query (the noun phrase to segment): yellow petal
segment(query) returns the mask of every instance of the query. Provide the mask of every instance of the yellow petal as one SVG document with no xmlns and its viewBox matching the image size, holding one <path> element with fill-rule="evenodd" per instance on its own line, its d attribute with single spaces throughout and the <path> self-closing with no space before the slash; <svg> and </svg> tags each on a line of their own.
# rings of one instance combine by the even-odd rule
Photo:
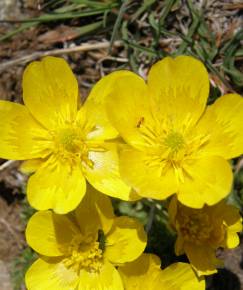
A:
<svg viewBox="0 0 243 290">
<path fill-rule="evenodd" d="M 205 135 L 209 136 L 209 140 L 203 149 L 203 153 L 206 157 L 206 155 L 214 155 L 221 156 L 227 159 L 230 159 L 238 156 L 243 153 L 243 132 L 242 128 L 243 120 L 243 99 L 241 96 L 234 94 L 229 94 L 218 98 L 214 104 L 208 107 L 205 113 L 199 122 L 197 128 L 198 132 Z"/>
<path fill-rule="evenodd" d="M 213 207 L 208 207 L 207 210 L 210 211 L 212 216 L 215 216 L 215 218 L 219 217 L 224 223 L 227 227 L 231 227 L 232 230 L 235 230 L 235 232 L 241 232 L 242 228 L 242 222 L 240 213 L 238 208 L 230 204 L 227 204 L 226 201 L 221 201 L 223 202 L 218 203 Z"/>
<path fill-rule="evenodd" d="M 27 290 L 58 290 L 72 290 L 76 289 L 79 280 L 77 274 L 70 269 L 68 269 L 61 263 L 55 263 L 51 262 L 49 263 L 39 258 L 29 269 L 26 274 L 25 279 Z"/>
<path fill-rule="evenodd" d="M 117 145 L 114 143 L 104 143 L 100 145 L 100 150 L 89 151 L 89 158 L 94 166 L 85 168 L 85 176 L 92 186 L 101 192 L 110 196 L 122 199 L 123 200 L 132 200 L 137 199 L 137 196 L 132 193 L 130 187 L 125 184 L 121 178 L 119 171 L 119 163 L 117 151 Z"/>
<path fill-rule="evenodd" d="M 80 228 L 83 233 L 88 232 L 95 232 L 99 229 L 102 229 L 104 233 L 107 233 L 110 229 L 112 225 L 114 220 L 114 216 L 113 209 L 110 198 L 100 193 L 93 188 L 89 185 L 87 188 L 87 192 L 82 201 L 78 207 L 75 211 L 76 218 Z M 86 221 L 90 221 L 87 223 Z"/>
<path fill-rule="evenodd" d="M 89 117 L 89 122 L 93 122 L 95 126 L 95 129 L 90 136 L 93 139 L 102 139 L 102 140 L 115 138 L 118 134 L 117 130 L 113 127 L 108 119 L 106 108 L 106 103 L 109 96 L 117 80 L 122 77 L 130 74 L 130 72 L 124 71 L 117 71 L 119 72 L 114 72 L 104 77 L 99 81 L 95 84 L 90 93 L 84 104 L 87 114 Z"/>
<path fill-rule="evenodd" d="M 62 126 L 69 122 L 75 121 L 78 103 L 78 84 L 70 68 L 64 59 L 53 57 L 46 57 L 39 61 L 34 61 L 26 68 L 23 77 L 23 94 L 24 102 L 35 118 L 47 128 L 55 130 L 60 126 Z"/>
<path fill-rule="evenodd" d="M 71 167 L 70 164 L 66 163 L 65 161 L 59 160 L 52 156 L 49 160 L 40 167 L 29 179 L 27 186 L 27 198 L 33 208 L 40 210 L 53 209 L 56 213 L 63 214 L 73 210 L 78 206 L 84 195 L 86 190 L 86 183 L 81 170 L 79 166 L 75 166 Z"/>
<path fill-rule="evenodd" d="M 160 272 L 160 275 L 158 280 L 157 281 L 157 287 L 153 290 L 159 289 L 161 288 L 158 287 L 163 287 L 160 289 L 170 290 L 205 290 L 205 282 L 204 278 L 199 279 L 196 275 L 194 271 L 192 269 L 190 264 L 182 263 L 176 263 L 169 266 Z"/>
<path fill-rule="evenodd" d="M 232 230 L 230 226 L 229 229 L 227 231 L 226 242 L 227 248 L 231 249 L 235 248 L 240 244 L 240 240 L 238 234 L 234 231 L 236 230 Z"/>
<path fill-rule="evenodd" d="M 172 169 L 169 169 L 162 174 L 161 166 L 153 161 L 153 157 L 145 153 L 132 148 L 128 146 L 124 146 L 120 153 L 120 169 L 121 175 L 125 182 L 129 185 L 133 187 L 134 189 L 140 196 L 153 198 L 158 199 L 164 199 L 176 192 L 178 187 L 176 178 Z"/>
<path fill-rule="evenodd" d="M 179 256 L 184 254 L 184 240 L 180 233 L 179 232 L 175 243 L 175 253 L 178 257 Z"/>
<path fill-rule="evenodd" d="M 238 234 L 238 233 L 242 232 L 242 219 L 240 216 L 238 209 L 232 207 L 231 205 L 232 209 L 230 210 L 228 210 L 228 215 L 231 214 L 231 218 L 230 222 L 228 217 L 228 219 L 226 222 L 228 226 L 227 227 L 226 240 L 226 244 L 227 248 L 231 249 L 236 247 L 239 245 L 240 241 Z"/>
<path fill-rule="evenodd" d="M 230 166 L 227 161 L 220 157 L 213 156 L 209 156 L 206 158 L 191 161 L 184 165 L 184 169 L 187 173 L 184 182 L 180 182 L 178 193 L 178 200 L 183 204 L 189 207 L 196 208 L 201 208 L 204 204 L 211 205 L 215 204 L 224 198 L 228 195 L 231 189 L 232 183 L 232 171 Z"/>
<path fill-rule="evenodd" d="M 160 289 L 167 290 L 187 290 L 191 289 L 196 290 L 205 290 L 205 283 L 204 279 L 198 279 L 194 272 L 189 264 L 181 263 L 176 263 L 168 267 L 163 270 L 160 269 L 160 260 L 157 256 L 149 254 L 144 254 L 133 262 L 125 264 L 125 265 L 119 268 L 119 272 L 122 277 L 126 290 L 139 290 L 143 289 L 156 290 Z"/>
<path fill-rule="evenodd" d="M 37 252 L 42 255 L 53 257 L 56 256 L 62 256 L 68 249 L 64 247 L 70 243 L 74 235 L 79 233 L 78 229 L 66 216 L 62 215 L 58 215 L 50 211 L 41 211 L 34 214 L 30 219 L 27 225 L 26 232 L 26 238 L 28 245 L 32 248 Z"/>
<path fill-rule="evenodd" d="M 6 159 L 22 160 L 35 158 L 44 157 L 49 154 L 50 140 L 51 137 L 48 133 L 42 126 L 38 124 L 28 111 L 25 106 L 19 104 L 6 101 L 0 101 L 0 125 L 1 129 L 0 148 L 0 157 Z"/>
<path fill-rule="evenodd" d="M 228 204 L 224 201 L 217 203 L 215 206 L 206 208 L 208 211 L 214 219 L 215 221 L 220 220 L 220 224 L 222 225 L 218 230 L 224 231 L 220 234 L 221 238 L 220 239 L 223 244 L 222 246 L 226 248 L 234 248 L 238 246 L 240 241 L 239 239 L 238 232 L 239 234 L 242 230 L 242 220 L 241 216 L 239 212 L 239 209 L 232 205 Z M 214 238 L 212 242 L 216 241 L 215 242 L 215 243 L 217 247 L 219 246 L 219 242 Z M 222 234 L 223 236 L 223 242 L 222 239 Z"/>
<path fill-rule="evenodd" d="M 92 106 L 90 101 L 89 103 L 85 103 L 80 109 L 78 112 L 76 122 L 78 126 L 83 127 L 86 132 L 84 132 L 86 137 L 86 140 L 97 141 L 101 141 L 116 138 L 118 134 L 118 133 L 110 123 L 107 117 L 103 113 L 104 109 L 100 105 L 98 106 L 94 104 Z"/>
<path fill-rule="evenodd" d="M 144 145 L 145 141 L 140 131 L 140 127 L 142 123 L 152 122 L 151 121 L 150 105 L 148 95 L 148 90 L 147 86 L 145 82 L 142 78 L 131 72 L 117 72 L 117 76 L 115 84 L 112 85 L 112 90 L 109 95 L 107 99 L 107 110 L 108 116 L 110 120 L 113 125 L 118 131 L 123 138 L 129 143 L 134 146 L 139 146 Z"/>
<path fill-rule="evenodd" d="M 232 205 L 228 204 L 227 204 L 225 200 L 222 201 L 216 204 L 212 207 L 207 207 L 205 208 L 209 214 L 216 217 L 214 218 L 218 218 L 222 220 L 226 223 L 227 226 L 232 225 L 237 222 L 240 218 L 239 209 Z"/>
<path fill-rule="evenodd" d="M 139 290 L 143 289 L 150 290 L 157 290 L 161 289 L 161 285 L 157 288 L 155 288 L 155 282 L 161 271 L 160 267 L 161 263 L 159 257 L 152 254 L 142 254 L 139 258 L 132 262 L 127 263 L 123 266 L 119 267 L 118 269 L 123 281 L 126 290 Z"/>
<path fill-rule="evenodd" d="M 97 289 L 104 290 L 124 290 L 124 289 L 121 278 L 118 272 L 115 267 L 108 262 L 105 262 L 99 273 L 92 273 L 85 271 L 81 271 L 80 276 L 79 290 L 99 290 Z"/>
<path fill-rule="evenodd" d="M 170 201 L 168 209 L 169 218 L 169 222 L 174 228 L 176 225 L 176 220 L 177 210 L 178 206 L 177 208 L 178 203 L 177 198 L 176 196 L 173 196 Z"/>
<path fill-rule="evenodd" d="M 28 174 L 35 172 L 46 160 L 47 159 L 42 159 L 38 158 L 40 159 L 33 159 L 27 160 L 22 163 L 20 167 L 20 171 L 23 173 Z"/>
<path fill-rule="evenodd" d="M 147 237 L 142 224 L 136 220 L 132 218 L 126 217 L 119 217 L 114 220 L 113 226 L 108 234 L 106 238 L 106 246 L 105 255 L 110 262 L 118 264 L 132 261 L 139 257 L 145 249 L 147 241 Z"/>
<path fill-rule="evenodd" d="M 152 66 L 148 76 L 148 85 L 151 97 L 154 101 L 154 108 L 157 112 L 157 117 L 163 118 L 166 116 L 171 120 L 176 128 L 186 125 L 192 126 L 200 117 L 204 109 L 209 93 L 209 78 L 206 69 L 202 63 L 196 59 L 188 56 L 179 56 L 174 59 L 169 57 L 163 59 Z"/>
<path fill-rule="evenodd" d="M 198 275 L 210 275 L 217 272 L 216 267 L 221 264 L 221 261 L 216 258 L 215 254 L 215 250 L 211 248 L 207 245 L 203 246 L 198 246 L 194 244 L 189 243 L 185 243 L 185 252 L 190 262 L 195 270 L 197 271 Z"/>
</svg>

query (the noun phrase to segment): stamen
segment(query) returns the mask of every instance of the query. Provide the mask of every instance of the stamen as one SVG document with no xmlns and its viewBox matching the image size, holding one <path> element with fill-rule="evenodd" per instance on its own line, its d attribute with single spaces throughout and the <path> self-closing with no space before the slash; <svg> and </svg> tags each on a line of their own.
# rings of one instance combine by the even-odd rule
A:
<svg viewBox="0 0 243 290">
<path fill-rule="evenodd" d="M 74 126 L 76 125 L 69 125 L 68 127 L 58 131 L 53 137 L 55 144 L 55 149 L 54 153 L 63 160 L 67 161 L 72 165 L 79 164 L 83 164 L 91 168 L 93 167 L 93 162 L 88 158 L 88 154 L 90 150 L 89 146 L 85 138 L 84 131 L 80 128 Z"/>
<path fill-rule="evenodd" d="M 207 144 L 209 137 L 204 135 L 194 134 L 197 132 L 192 132 L 193 117 L 189 113 L 185 118 L 185 123 L 179 124 L 179 128 L 177 128 L 178 124 L 175 120 L 175 116 L 166 114 L 159 119 L 154 117 L 149 122 L 146 118 L 142 117 L 137 120 L 136 126 L 143 138 L 143 142 L 142 147 L 148 148 L 147 154 L 144 160 L 145 164 L 156 172 L 159 177 L 164 175 L 168 169 L 173 170 L 178 183 L 184 183 L 186 175 L 189 176 L 185 166 L 186 162 L 191 160 L 197 157 L 197 153 Z"/>
<path fill-rule="evenodd" d="M 197 244 L 201 244 L 210 239 L 210 237 L 212 229 L 212 225 L 209 217 L 206 212 L 202 212 L 199 210 L 191 210 L 191 213 L 185 212 L 183 212 L 183 207 L 182 207 L 178 217 L 179 223 L 179 228 L 182 235 L 184 239 L 185 240 L 193 242 Z"/>
<path fill-rule="evenodd" d="M 70 268 L 79 274 L 81 270 L 85 270 L 91 273 L 98 273 L 101 268 L 103 260 L 103 252 L 104 250 L 100 248 L 100 241 L 96 241 L 95 238 L 88 236 L 83 238 L 81 235 L 77 235 L 72 241 L 69 248 L 69 254 L 64 260 L 64 265 L 68 268 Z"/>
</svg>

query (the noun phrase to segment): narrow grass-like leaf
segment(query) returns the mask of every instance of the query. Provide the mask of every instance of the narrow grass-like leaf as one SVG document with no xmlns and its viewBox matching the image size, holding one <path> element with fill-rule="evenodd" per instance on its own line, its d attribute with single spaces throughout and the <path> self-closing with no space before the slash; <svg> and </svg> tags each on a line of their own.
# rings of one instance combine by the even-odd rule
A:
<svg viewBox="0 0 243 290">
<path fill-rule="evenodd" d="M 129 0 L 124 0 L 124 1 L 119 10 L 117 18 L 115 23 L 114 26 L 111 37 L 110 42 L 109 54 L 110 52 L 111 54 L 111 52 L 113 45 L 114 42 L 116 38 L 118 30 L 120 27 L 122 18 L 124 13 L 125 13 Z"/>
<path fill-rule="evenodd" d="M 168 0 L 164 1 L 164 8 L 161 14 L 160 20 L 159 21 L 159 25 L 162 26 L 164 25 L 164 22 L 165 20 L 172 8 L 175 3 L 175 0 Z"/>
<path fill-rule="evenodd" d="M 155 0 L 144 0 L 140 7 L 139 8 L 133 15 L 131 19 L 131 22 L 135 21 L 138 17 L 139 18 L 140 15 L 149 10 L 152 5 L 157 1 Z"/>
<path fill-rule="evenodd" d="M 200 24 L 201 18 L 201 14 L 200 16 L 198 12 L 196 12 L 190 0 L 187 1 L 192 17 L 192 23 L 187 34 L 187 38 L 192 38 L 193 36 L 196 32 Z M 178 50 L 177 51 L 178 54 L 183 54 L 185 51 L 188 45 L 188 43 L 184 41 L 183 41 L 180 46 Z"/>
<path fill-rule="evenodd" d="M 25 31 L 25 30 L 35 26 L 38 25 L 38 22 L 27 22 L 29 23 L 25 23 L 21 24 L 18 28 L 12 30 L 5 34 L 1 36 L 0 37 L 0 42 L 8 39 L 16 35 L 17 34 L 22 32 Z"/>
</svg>

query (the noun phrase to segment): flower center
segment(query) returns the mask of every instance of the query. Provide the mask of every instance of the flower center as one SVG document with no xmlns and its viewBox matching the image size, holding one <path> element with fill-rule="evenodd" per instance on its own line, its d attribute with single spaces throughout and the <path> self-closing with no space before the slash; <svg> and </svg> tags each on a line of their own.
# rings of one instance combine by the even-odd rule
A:
<svg viewBox="0 0 243 290">
<path fill-rule="evenodd" d="M 97 273 L 100 271 L 103 261 L 103 253 L 104 249 L 101 248 L 99 240 L 96 240 L 93 236 L 88 236 L 84 237 L 80 235 L 76 235 L 72 241 L 69 247 L 69 255 L 64 260 L 64 265 L 68 268 L 72 268 L 78 275 L 81 270 L 85 270 L 91 273 Z"/>
<path fill-rule="evenodd" d="M 144 140 L 135 144 L 138 148 L 147 152 L 147 153 L 143 160 L 148 167 L 153 169 L 158 178 L 164 176 L 168 170 L 173 170 L 177 183 L 184 183 L 186 178 L 191 175 L 187 170 L 187 162 L 192 162 L 203 149 L 210 140 L 210 135 L 199 134 L 195 129 L 191 127 L 190 122 L 179 124 L 174 122 L 174 116 L 168 116 L 164 118 L 156 118 L 154 115 L 152 120 L 148 120 L 143 116 L 137 119 L 136 127 Z"/>
<path fill-rule="evenodd" d="M 185 143 L 184 140 L 183 136 L 180 133 L 172 131 L 171 130 L 164 140 L 164 144 L 168 147 L 174 152 L 176 152 L 183 148 Z"/>
<path fill-rule="evenodd" d="M 58 133 L 57 140 L 62 149 L 71 153 L 77 153 L 80 151 L 80 147 L 84 146 L 83 145 L 83 143 L 80 137 L 81 137 L 79 133 L 78 135 L 78 131 L 72 128 L 66 128 L 62 130 Z"/>
<path fill-rule="evenodd" d="M 208 240 L 210 237 L 212 230 L 212 225 L 209 217 L 207 213 L 203 212 L 195 212 L 199 210 L 191 210 L 191 213 L 180 212 L 179 217 L 179 225 L 180 231 L 184 239 L 184 240 L 193 242 L 197 244 L 201 244 Z"/>
<path fill-rule="evenodd" d="M 85 136 L 81 129 L 77 127 L 73 126 L 72 128 L 71 126 L 60 130 L 59 131 L 54 133 L 55 151 L 54 151 L 57 155 L 57 156 L 62 158 L 62 159 L 71 163 L 72 164 L 80 164 L 80 162 L 92 168 L 93 166 L 93 162 L 88 158 L 90 147 L 85 140 Z"/>
</svg>

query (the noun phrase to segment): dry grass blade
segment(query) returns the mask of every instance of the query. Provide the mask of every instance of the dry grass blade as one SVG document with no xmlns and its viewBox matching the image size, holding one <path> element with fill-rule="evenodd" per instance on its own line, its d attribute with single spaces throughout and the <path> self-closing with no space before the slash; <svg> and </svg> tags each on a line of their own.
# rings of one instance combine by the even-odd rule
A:
<svg viewBox="0 0 243 290">
<path fill-rule="evenodd" d="M 76 52 L 84 52 L 94 50 L 106 49 L 110 47 L 110 42 L 106 41 L 105 42 L 95 43 L 90 44 L 88 43 L 73 47 L 67 48 L 57 49 L 46 51 L 38 51 L 31 54 L 8 61 L 4 62 L 5 63 L 0 64 L 0 72 L 2 72 L 13 66 L 19 65 L 22 64 L 22 65 L 26 63 L 42 57 L 51 55 L 53 55 L 51 56 L 68 54 Z M 119 47 L 124 45 L 119 41 L 115 41 L 113 44 L 114 47 Z"/>
</svg>

